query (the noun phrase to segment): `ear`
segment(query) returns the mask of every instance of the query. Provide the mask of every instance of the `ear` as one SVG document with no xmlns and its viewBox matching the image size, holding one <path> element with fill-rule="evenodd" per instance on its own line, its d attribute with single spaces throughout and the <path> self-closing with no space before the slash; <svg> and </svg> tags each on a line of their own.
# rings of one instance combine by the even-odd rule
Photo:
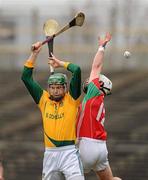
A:
<svg viewBox="0 0 148 180">
<path fill-rule="evenodd" d="M 65 91 L 66 94 L 68 91 L 68 85 L 66 84 L 64 85 Z"/>
<path fill-rule="evenodd" d="M 48 94 L 50 90 L 49 88 L 49 84 L 47 87 Z"/>
</svg>

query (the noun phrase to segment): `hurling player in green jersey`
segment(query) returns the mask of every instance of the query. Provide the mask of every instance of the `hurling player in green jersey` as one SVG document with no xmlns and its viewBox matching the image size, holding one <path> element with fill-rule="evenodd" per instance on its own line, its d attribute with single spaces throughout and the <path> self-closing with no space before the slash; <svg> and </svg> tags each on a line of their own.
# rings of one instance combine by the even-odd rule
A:
<svg viewBox="0 0 148 180">
<path fill-rule="evenodd" d="M 43 165 L 42 180 L 54 180 L 58 178 L 55 176 L 56 172 L 64 174 L 66 180 L 84 180 L 83 168 L 79 155 L 78 150 L 75 145 L 76 135 L 76 122 L 77 110 L 80 103 L 81 85 L 81 70 L 79 66 L 74 64 L 57 59 L 53 54 L 48 63 L 54 68 L 63 68 L 66 70 L 70 71 L 72 76 L 68 87 L 68 80 L 66 75 L 62 73 L 55 73 L 50 75 L 48 79 L 47 86 L 47 90 L 43 89 L 38 82 L 34 80 L 33 75 L 33 71 L 37 57 L 42 47 L 41 42 L 38 42 L 33 45 L 35 48 L 33 49 L 29 58 L 24 65 L 24 69 L 22 75 L 22 79 L 26 87 L 33 98 L 35 102 L 39 108 L 42 116 L 44 135 L 45 150 L 44 154 Z"/>
</svg>

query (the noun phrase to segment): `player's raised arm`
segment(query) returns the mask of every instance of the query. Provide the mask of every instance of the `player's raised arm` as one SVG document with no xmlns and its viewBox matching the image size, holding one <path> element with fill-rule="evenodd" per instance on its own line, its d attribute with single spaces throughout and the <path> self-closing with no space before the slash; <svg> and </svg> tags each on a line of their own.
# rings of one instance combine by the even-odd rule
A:
<svg viewBox="0 0 148 180">
<path fill-rule="evenodd" d="M 41 96 L 43 92 L 43 90 L 40 86 L 33 78 L 33 71 L 37 57 L 41 49 L 41 44 L 42 43 L 38 42 L 32 45 L 37 48 L 33 49 L 32 48 L 31 54 L 27 60 L 24 65 L 24 70 L 23 68 L 22 76 L 21 78 L 25 85 L 28 90 L 36 103 L 37 104 L 38 104 Z"/>
<path fill-rule="evenodd" d="M 110 33 L 106 33 L 106 35 L 104 39 L 103 39 L 99 37 L 98 39 L 99 43 L 99 46 L 96 54 L 93 61 L 92 68 L 90 73 L 89 82 L 90 82 L 94 79 L 98 77 L 98 76 L 101 72 L 103 64 L 104 52 L 106 44 L 111 40 L 111 36 Z"/>
<path fill-rule="evenodd" d="M 64 67 L 65 68 L 72 73 L 72 77 L 70 81 L 70 84 L 69 91 L 71 95 L 74 99 L 78 99 L 81 94 L 81 70 L 79 66 L 75 64 L 68 62 L 62 61 L 58 59 L 52 54 L 52 57 L 49 57 L 49 61 L 48 63 L 54 68 Z"/>
</svg>

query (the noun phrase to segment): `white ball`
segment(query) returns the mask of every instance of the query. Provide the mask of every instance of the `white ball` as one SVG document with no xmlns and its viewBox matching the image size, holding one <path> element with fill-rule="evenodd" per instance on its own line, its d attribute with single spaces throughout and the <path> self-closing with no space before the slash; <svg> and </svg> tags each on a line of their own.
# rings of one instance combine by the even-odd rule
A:
<svg viewBox="0 0 148 180">
<path fill-rule="evenodd" d="M 126 58 L 130 58 L 131 54 L 129 51 L 125 51 L 124 54 L 125 59 Z"/>
</svg>

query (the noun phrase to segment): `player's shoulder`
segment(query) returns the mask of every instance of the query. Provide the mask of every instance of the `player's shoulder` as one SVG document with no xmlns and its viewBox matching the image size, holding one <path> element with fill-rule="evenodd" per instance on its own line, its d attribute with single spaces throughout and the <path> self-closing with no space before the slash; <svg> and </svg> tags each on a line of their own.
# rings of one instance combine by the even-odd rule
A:
<svg viewBox="0 0 148 180">
<path fill-rule="evenodd" d="M 79 97 L 76 99 L 72 96 L 70 92 L 69 91 L 65 94 L 64 99 L 64 100 L 68 100 L 67 101 L 76 103 L 77 101 L 80 105 L 80 98 L 82 97 Z"/>
<path fill-rule="evenodd" d="M 100 86 L 99 77 L 96 78 L 91 81 L 91 83 L 99 88 L 100 88 Z"/>
<path fill-rule="evenodd" d="M 43 91 L 42 97 L 47 98 L 49 99 L 49 95 L 48 91 L 44 90 Z"/>
<path fill-rule="evenodd" d="M 89 89 L 92 88 L 96 89 L 96 87 L 99 92 L 100 87 L 99 78 L 96 78 L 94 79 L 93 80 L 89 82 L 88 87 Z"/>
</svg>

